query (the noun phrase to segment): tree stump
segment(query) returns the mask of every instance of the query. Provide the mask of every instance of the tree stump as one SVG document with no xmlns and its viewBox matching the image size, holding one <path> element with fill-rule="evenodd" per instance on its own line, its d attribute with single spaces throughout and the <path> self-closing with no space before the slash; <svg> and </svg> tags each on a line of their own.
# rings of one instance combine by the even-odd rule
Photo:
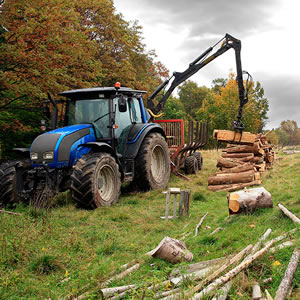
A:
<svg viewBox="0 0 300 300">
<path fill-rule="evenodd" d="M 237 214 L 242 212 L 251 213 L 258 208 L 272 208 L 273 206 L 272 197 L 270 193 L 263 187 L 258 187 L 260 188 L 246 189 L 228 194 L 227 198 L 228 202 L 229 214 Z"/>
</svg>

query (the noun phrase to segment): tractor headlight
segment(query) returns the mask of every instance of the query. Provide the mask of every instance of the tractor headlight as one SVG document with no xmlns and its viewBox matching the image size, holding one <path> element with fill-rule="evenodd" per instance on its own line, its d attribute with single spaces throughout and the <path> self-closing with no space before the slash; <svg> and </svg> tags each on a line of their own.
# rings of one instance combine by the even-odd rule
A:
<svg viewBox="0 0 300 300">
<path fill-rule="evenodd" d="M 33 152 L 32 151 L 30 155 L 32 161 L 33 160 L 37 160 L 38 158 L 38 153 Z"/>
<path fill-rule="evenodd" d="M 48 160 L 52 160 L 54 157 L 54 152 L 52 151 L 48 152 L 43 153 L 43 159 Z"/>
</svg>

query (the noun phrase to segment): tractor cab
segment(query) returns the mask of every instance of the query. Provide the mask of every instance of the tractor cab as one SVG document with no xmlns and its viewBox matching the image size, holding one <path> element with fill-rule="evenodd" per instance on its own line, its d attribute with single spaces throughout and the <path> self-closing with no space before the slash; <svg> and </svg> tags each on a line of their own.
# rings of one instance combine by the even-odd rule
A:
<svg viewBox="0 0 300 300">
<path fill-rule="evenodd" d="M 145 110 L 142 99 L 142 95 L 146 93 L 145 91 L 133 90 L 129 88 L 121 87 L 101 87 L 97 88 L 93 88 L 73 90 L 60 93 L 59 95 L 67 97 L 65 119 L 64 125 L 67 126 L 78 124 L 91 124 L 95 133 L 96 142 L 104 142 L 110 144 L 117 153 L 124 154 L 124 146 L 130 130 L 137 124 L 143 124 L 147 123 Z"/>
</svg>

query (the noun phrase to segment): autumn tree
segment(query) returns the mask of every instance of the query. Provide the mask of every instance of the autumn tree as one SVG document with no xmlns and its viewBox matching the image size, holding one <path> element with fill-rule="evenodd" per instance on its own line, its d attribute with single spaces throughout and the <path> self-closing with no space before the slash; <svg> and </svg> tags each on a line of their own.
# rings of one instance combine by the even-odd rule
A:
<svg viewBox="0 0 300 300">
<path fill-rule="evenodd" d="M 300 143 L 300 129 L 299 129 L 296 121 L 292 120 L 281 121 L 280 129 L 285 132 L 288 136 L 288 140 L 287 145 L 299 145 Z"/>
<path fill-rule="evenodd" d="M 236 119 L 239 105 L 238 90 L 237 82 L 236 82 L 234 74 L 230 74 L 225 87 L 220 87 L 220 90 L 216 93 L 208 94 L 204 100 L 201 107 L 197 112 L 197 119 L 208 121 L 211 129 L 227 129 L 232 130 L 232 122 Z M 245 130 L 255 133 L 261 131 L 267 118 L 268 104 L 267 99 L 263 97 L 263 91 L 259 83 L 256 83 L 255 87 L 251 86 L 249 93 L 249 100 L 243 109 L 243 116 L 242 121 L 245 126 Z"/>
<path fill-rule="evenodd" d="M 152 91 L 161 82 L 161 78 L 169 74 L 161 63 L 155 61 L 155 52 L 146 52 L 141 35 L 141 28 L 135 23 L 130 24 L 123 19 L 122 15 L 116 13 L 112 0 L 43 0 L 39 1 L 12 0 L 3 2 L 0 13 L 0 55 L 0 141 L 5 147 L 9 144 L 5 141 L 10 138 L 15 141 L 23 140 L 15 137 L 17 133 L 22 136 L 22 132 L 30 132 L 37 127 L 41 117 L 39 113 L 41 101 L 46 98 L 47 92 L 54 95 L 64 90 L 95 86 L 111 86 L 118 80 L 124 86 Z"/>
</svg>

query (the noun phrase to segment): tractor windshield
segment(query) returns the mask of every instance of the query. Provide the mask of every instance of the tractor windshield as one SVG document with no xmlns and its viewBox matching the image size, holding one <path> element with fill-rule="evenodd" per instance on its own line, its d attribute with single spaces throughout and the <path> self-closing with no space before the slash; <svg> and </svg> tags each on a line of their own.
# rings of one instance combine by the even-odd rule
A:
<svg viewBox="0 0 300 300">
<path fill-rule="evenodd" d="M 103 99 L 99 99 L 77 100 L 68 102 L 67 110 L 66 115 L 66 125 L 72 125 L 84 123 L 92 123 L 95 127 L 97 138 L 105 138 L 109 137 L 109 127 L 108 129 L 109 121 L 109 99 Z"/>
</svg>

